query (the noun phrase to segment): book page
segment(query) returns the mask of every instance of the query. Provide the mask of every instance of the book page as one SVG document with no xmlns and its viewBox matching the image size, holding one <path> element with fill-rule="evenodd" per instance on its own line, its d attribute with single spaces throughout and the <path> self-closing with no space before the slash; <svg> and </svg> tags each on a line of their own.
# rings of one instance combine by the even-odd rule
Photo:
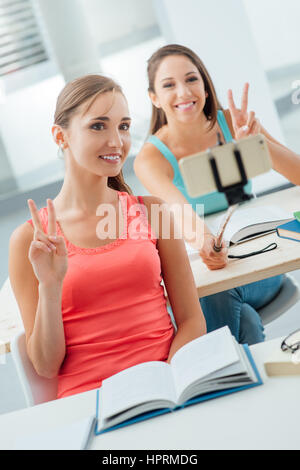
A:
<svg viewBox="0 0 300 470">
<path fill-rule="evenodd" d="M 244 209 L 242 206 L 233 213 L 224 233 L 224 238 L 226 241 L 230 241 L 233 235 L 243 228 L 253 225 L 276 221 L 286 220 L 293 215 L 279 207 L 273 206 L 249 207 Z M 224 214 L 212 220 L 206 222 L 210 230 L 215 234 L 217 233 L 220 225 L 224 217 Z"/>
<path fill-rule="evenodd" d="M 100 393 L 101 400 L 100 403 L 100 417 L 101 421 L 128 409 L 132 408 L 142 403 L 157 400 L 167 400 L 175 403 L 176 398 L 170 365 L 164 362 L 154 361 L 140 364 L 124 370 L 103 381 Z"/>
<path fill-rule="evenodd" d="M 228 327 L 226 326 L 198 338 L 185 345 L 175 353 L 171 361 L 171 366 L 173 374 L 177 398 L 177 400 L 185 389 L 196 380 L 203 379 L 210 374 L 239 361 L 239 356 L 235 347 L 234 340 Z"/>
</svg>

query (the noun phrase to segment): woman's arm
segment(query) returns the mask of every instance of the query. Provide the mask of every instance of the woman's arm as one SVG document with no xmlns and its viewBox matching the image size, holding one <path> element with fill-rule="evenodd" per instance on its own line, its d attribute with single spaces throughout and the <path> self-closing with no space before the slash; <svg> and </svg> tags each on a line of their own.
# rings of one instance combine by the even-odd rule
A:
<svg viewBox="0 0 300 470">
<path fill-rule="evenodd" d="M 152 144 L 146 143 L 137 156 L 134 163 L 134 169 L 137 176 L 146 189 L 154 196 L 158 197 L 165 201 L 169 206 L 170 210 L 174 213 L 177 229 L 187 243 L 198 251 L 203 261 L 207 266 L 211 270 L 223 268 L 228 263 L 227 254 L 227 250 L 223 243 L 223 249 L 217 254 L 213 249 L 215 238 L 205 223 L 192 208 L 191 204 L 189 203 L 180 191 L 173 183 L 173 171 L 171 166 L 156 148 Z"/>
<path fill-rule="evenodd" d="M 185 344 L 198 337 L 206 333 L 206 323 L 201 308 L 193 275 L 185 248 L 183 240 L 176 238 L 176 230 L 174 216 L 165 203 L 161 199 L 153 197 L 144 197 L 144 202 L 149 215 L 149 220 L 158 237 L 158 250 L 161 262 L 162 275 L 172 310 L 177 327 L 177 331 L 171 346 L 168 359 L 170 361 L 175 352 Z M 151 217 L 151 205 L 156 204 L 160 209 L 160 220 L 159 224 L 155 223 Z M 167 236 L 167 224 L 169 228 L 169 236 Z"/>
<path fill-rule="evenodd" d="M 252 135 L 260 133 L 266 137 L 266 140 L 269 150 L 273 168 L 284 176 L 294 184 L 299 185 L 300 183 L 300 156 L 283 145 L 274 139 L 263 127 L 253 111 L 248 112 L 248 95 L 249 85 L 247 82 L 244 87 L 240 109 L 237 109 L 233 98 L 232 90 L 228 90 L 228 97 L 229 109 L 225 113 L 228 124 L 236 140 Z"/>
<path fill-rule="evenodd" d="M 65 356 L 65 341 L 61 310 L 62 276 L 51 276 L 52 269 L 45 269 L 51 275 L 41 276 L 41 269 L 36 271 L 37 264 L 41 268 L 43 260 L 52 258 L 50 262 L 53 266 L 53 259 L 63 252 L 62 240 L 50 241 L 45 237 L 43 241 L 34 238 L 34 232 L 29 223 L 25 223 L 14 231 L 10 239 L 9 254 L 9 272 L 11 284 L 20 310 L 25 330 L 27 350 L 28 355 L 37 373 L 42 376 L 49 378 L 56 376 Z"/>
<path fill-rule="evenodd" d="M 285 177 L 295 185 L 300 185 L 300 155 L 292 151 L 277 141 L 261 126 L 261 132 L 266 138 L 267 143 L 269 150 L 273 168 Z"/>
<path fill-rule="evenodd" d="M 252 125 L 243 137 L 260 133 L 265 136 L 269 151 L 273 169 L 285 177 L 295 185 L 300 185 L 300 156 L 280 143 L 272 137 L 260 123 L 253 113 Z M 229 110 L 225 110 L 225 114 L 228 125 L 233 135 L 234 133 L 231 116 Z"/>
</svg>

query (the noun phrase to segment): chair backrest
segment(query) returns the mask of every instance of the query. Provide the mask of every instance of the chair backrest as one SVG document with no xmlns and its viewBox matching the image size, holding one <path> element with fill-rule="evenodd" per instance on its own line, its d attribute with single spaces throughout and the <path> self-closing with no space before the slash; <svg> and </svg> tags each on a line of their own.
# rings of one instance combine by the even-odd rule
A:
<svg viewBox="0 0 300 470">
<path fill-rule="evenodd" d="M 273 321 L 287 311 L 300 300 L 300 288 L 298 283 L 294 277 L 290 274 L 284 274 L 282 285 L 279 292 L 273 300 L 268 304 L 260 309 L 259 308 L 259 313 L 261 317 L 263 325 L 266 325 Z"/>
<path fill-rule="evenodd" d="M 25 396 L 26 406 L 31 406 L 55 399 L 57 391 L 57 379 L 47 379 L 39 376 L 34 369 L 31 362 L 28 357 L 26 347 L 26 343 L 23 323 L 15 297 L 11 287 L 9 277 L 0 288 L 0 318 L 1 342 L 10 342 L 11 351 L 20 383 Z"/>
<path fill-rule="evenodd" d="M 26 346 L 25 333 L 23 330 L 17 334 L 11 341 L 11 351 L 14 361 L 17 373 L 25 396 L 26 404 L 28 407 L 49 401 L 56 399 L 57 393 L 57 378 L 49 379 L 39 376 L 36 372 L 27 354 Z"/>
<path fill-rule="evenodd" d="M 22 319 L 19 310 L 17 302 L 13 293 L 9 278 L 7 278 L 3 284 L 0 289 L 0 340 L 5 343 L 9 343 L 12 337 L 16 335 L 20 331 L 24 330 Z"/>
</svg>

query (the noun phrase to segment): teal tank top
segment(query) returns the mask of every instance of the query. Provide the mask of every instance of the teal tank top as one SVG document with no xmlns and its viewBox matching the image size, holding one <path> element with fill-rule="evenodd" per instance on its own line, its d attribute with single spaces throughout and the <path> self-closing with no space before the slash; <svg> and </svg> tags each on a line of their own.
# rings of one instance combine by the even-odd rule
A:
<svg viewBox="0 0 300 470">
<path fill-rule="evenodd" d="M 147 142 L 152 143 L 170 163 L 174 172 L 173 184 L 178 188 L 197 213 L 201 216 L 205 214 L 210 214 L 224 210 L 228 208 L 227 200 L 224 194 L 216 191 L 196 198 L 190 197 L 186 190 L 176 158 L 169 148 L 156 136 L 153 135 L 148 138 Z M 217 119 L 219 125 L 222 131 L 224 139 L 226 143 L 231 142 L 233 139 L 222 110 L 218 110 Z M 246 193 L 251 194 L 252 190 L 252 185 L 250 180 L 244 188 Z M 197 205 L 203 205 L 204 209 L 204 214 L 198 211 Z"/>
</svg>

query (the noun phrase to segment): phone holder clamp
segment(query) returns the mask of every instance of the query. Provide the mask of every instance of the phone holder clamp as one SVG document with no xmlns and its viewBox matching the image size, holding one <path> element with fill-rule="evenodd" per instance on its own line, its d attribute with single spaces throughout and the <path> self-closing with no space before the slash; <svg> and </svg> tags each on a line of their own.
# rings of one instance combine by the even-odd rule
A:
<svg viewBox="0 0 300 470">
<path fill-rule="evenodd" d="M 210 156 L 209 162 L 211 167 L 216 185 L 218 191 L 224 193 L 227 200 L 229 206 L 249 200 L 254 196 L 254 195 L 245 193 L 244 187 L 248 182 L 247 176 L 240 152 L 236 143 L 233 151 L 234 155 L 240 175 L 240 181 L 231 185 L 223 186 L 220 176 L 216 160 L 212 153 L 212 149 L 207 149 Z"/>
</svg>

